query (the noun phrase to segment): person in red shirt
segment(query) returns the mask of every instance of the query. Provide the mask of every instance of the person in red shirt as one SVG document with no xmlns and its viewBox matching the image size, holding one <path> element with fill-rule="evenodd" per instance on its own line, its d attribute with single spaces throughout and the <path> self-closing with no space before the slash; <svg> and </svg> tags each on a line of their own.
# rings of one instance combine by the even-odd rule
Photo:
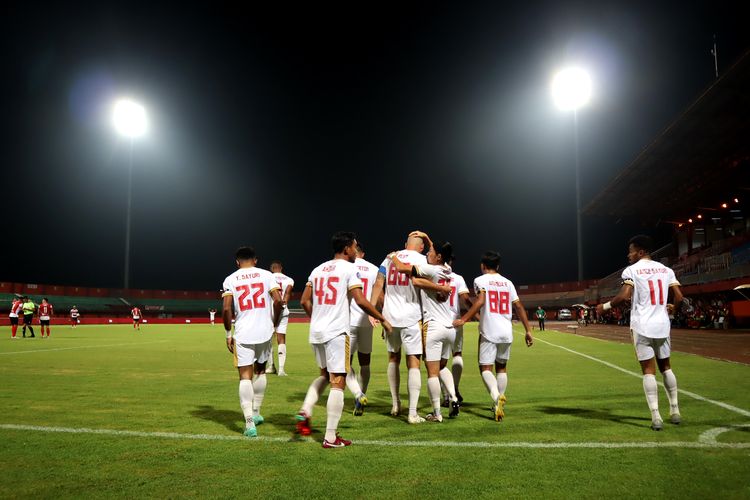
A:
<svg viewBox="0 0 750 500">
<path fill-rule="evenodd" d="M 140 330 L 140 323 L 142 315 L 141 316 L 141 311 L 137 306 L 133 306 L 132 311 L 131 309 L 131 314 L 133 321 L 133 328 L 139 330 Z"/>
<path fill-rule="evenodd" d="M 18 327 L 19 321 L 19 314 L 22 314 L 22 307 L 23 303 L 19 296 L 15 296 L 12 301 L 9 317 L 12 333 L 12 339 L 17 339 L 16 335 Z"/>
<path fill-rule="evenodd" d="M 53 306 L 49 303 L 47 298 L 43 298 L 41 305 L 39 307 L 39 315 L 41 330 L 41 338 L 45 338 L 45 327 L 47 332 L 46 336 L 49 337 L 50 335 L 50 321 L 53 314 Z"/>
</svg>

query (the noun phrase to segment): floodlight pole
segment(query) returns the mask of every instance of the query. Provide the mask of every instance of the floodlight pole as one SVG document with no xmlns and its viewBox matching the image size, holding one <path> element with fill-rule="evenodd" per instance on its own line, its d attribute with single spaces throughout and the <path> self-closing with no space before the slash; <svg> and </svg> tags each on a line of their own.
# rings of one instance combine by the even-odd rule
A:
<svg viewBox="0 0 750 500">
<path fill-rule="evenodd" d="M 575 173 L 576 205 L 576 219 L 577 241 L 577 254 L 578 282 L 583 281 L 583 266 L 582 243 L 581 207 L 580 192 L 580 168 L 579 151 L 578 130 L 577 109 L 573 109 L 574 146 Z"/>
<path fill-rule="evenodd" d="M 129 289 L 130 246 L 131 224 L 132 187 L 132 168 L 133 146 L 134 137 L 130 137 L 128 171 L 127 205 L 126 214 L 126 224 L 124 262 L 124 288 Z"/>
</svg>

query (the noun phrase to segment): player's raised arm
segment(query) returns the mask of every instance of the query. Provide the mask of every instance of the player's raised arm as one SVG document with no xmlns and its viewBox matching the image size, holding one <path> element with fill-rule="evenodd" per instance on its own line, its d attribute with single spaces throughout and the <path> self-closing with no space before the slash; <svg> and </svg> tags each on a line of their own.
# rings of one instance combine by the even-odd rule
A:
<svg viewBox="0 0 750 500">
<path fill-rule="evenodd" d="M 280 289 L 272 289 L 270 293 L 273 301 L 273 320 L 274 326 L 278 326 L 285 303 L 279 290 Z"/>
<path fill-rule="evenodd" d="M 412 284 L 416 287 L 425 290 L 434 291 L 438 293 L 445 294 L 450 294 L 452 290 L 450 286 L 446 285 L 442 285 L 433 282 L 425 278 L 417 277 L 412 277 Z"/>
<path fill-rule="evenodd" d="M 381 267 L 377 275 L 375 282 L 373 286 L 372 291 L 370 302 L 377 310 L 382 310 L 383 288 L 384 290 L 385 278 L 384 269 Z"/>
<path fill-rule="evenodd" d="M 354 288 L 349 290 L 350 298 L 365 312 L 370 316 L 381 322 L 384 329 L 389 333 L 392 331 L 392 326 L 376 308 L 369 302 L 367 300 L 363 293 L 361 288 Z"/>
<path fill-rule="evenodd" d="M 596 309 L 598 314 L 601 314 L 609 310 L 613 307 L 616 307 L 621 304 L 631 300 L 634 287 L 634 281 L 627 279 L 625 279 L 618 294 L 608 302 L 603 304 L 597 304 Z"/>
<path fill-rule="evenodd" d="M 480 290 L 476 300 L 465 314 L 461 318 L 454 321 L 453 324 L 454 327 L 458 327 L 462 326 L 476 315 L 480 310 L 484 306 L 486 298 L 486 293 L 484 290 Z"/>
<path fill-rule="evenodd" d="M 528 321 L 527 313 L 520 300 L 513 301 L 513 305 L 517 315 L 520 320 L 524 326 L 525 330 L 525 340 L 527 347 L 531 347 L 533 343 L 532 329 Z"/>
<path fill-rule="evenodd" d="M 234 340 L 232 336 L 233 301 L 233 296 L 230 291 L 225 291 L 223 295 L 222 318 L 224 327 L 227 335 L 226 340 L 228 350 L 232 353 L 234 352 Z"/>
<path fill-rule="evenodd" d="M 305 289 L 301 298 L 301 305 L 307 315 L 310 317 L 312 316 L 312 291 L 313 286 L 311 282 L 307 282 Z"/>
</svg>

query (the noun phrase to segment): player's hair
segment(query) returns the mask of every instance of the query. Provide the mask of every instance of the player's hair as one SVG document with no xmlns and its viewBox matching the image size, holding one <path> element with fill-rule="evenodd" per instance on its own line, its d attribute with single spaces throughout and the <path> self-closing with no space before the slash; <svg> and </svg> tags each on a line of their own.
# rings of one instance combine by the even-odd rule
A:
<svg viewBox="0 0 750 500">
<path fill-rule="evenodd" d="M 481 263 L 487 268 L 491 270 L 497 271 L 500 267 L 501 257 L 499 253 L 495 251 L 488 251 L 483 254 L 481 259 Z"/>
<path fill-rule="evenodd" d="M 340 231 L 335 233 L 332 237 L 331 241 L 332 249 L 334 253 L 339 253 L 343 252 L 345 248 L 351 245 L 356 239 L 356 234 L 353 232 L 344 231 Z"/>
<path fill-rule="evenodd" d="M 446 241 L 447 242 L 438 242 L 434 243 L 435 253 L 441 256 L 444 263 L 450 263 L 453 259 L 453 248 L 451 243 Z"/>
<path fill-rule="evenodd" d="M 283 268 L 283 264 L 278 260 L 274 260 L 270 262 L 269 268 L 271 268 L 275 266 L 279 266 L 279 267 Z"/>
<path fill-rule="evenodd" d="M 248 246 L 244 246 L 237 249 L 235 256 L 237 260 L 241 261 L 245 261 L 257 258 L 256 257 L 256 253 L 253 247 Z"/>
<path fill-rule="evenodd" d="M 45 301 L 45 302 L 49 300 L 47 299 L 49 298 L 45 297 L 41 300 L 44 301 Z"/>
<path fill-rule="evenodd" d="M 633 245 L 637 250 L 642 250 L 646 253 L 650 253 L 652 250 L 654 245 L 653 240 L 650 236 L 641 234 L 633 237 L 629 240 L 629 245 Z"/>
<path fill-rule="evenodd" d="M 364 248 L 360 242 L 358 241 L 356 248 L 357 248 L 358 253 L 364 254 L 365 253 Z"/>
</svg>

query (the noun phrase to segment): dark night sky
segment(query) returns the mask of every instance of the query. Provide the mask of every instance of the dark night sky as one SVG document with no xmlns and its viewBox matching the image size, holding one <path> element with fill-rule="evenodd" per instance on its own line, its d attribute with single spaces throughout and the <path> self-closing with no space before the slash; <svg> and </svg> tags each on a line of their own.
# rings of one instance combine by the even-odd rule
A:
<svg viewBox="0 0 750 500">
<path fill-rule="evenodd" d="M 576 279 L 575 212 L 572 118 L 554 109 L 547 89 L 553 71 L 566 62 L 584 62 L 595 76 L 594 99 L 579 115 L 583 205 L 587 203 L 713 80 L 712 35 L 718 36 L 720 69 L 728 67 L 750 44 L 738 3 L 689 8 L 690 3 L 580 2 L 365 4 L 299 8 L 290 3 L 274 8 L 256 6 L 108 5 L 50 7 L 26 2 L 6 8 L 3 17 L 3 127 L 6 237 L 2 247 L 0 280 L 116 287 L 122 284 L 128 145 L 114 135 L 108 121 L 112 98 L 126 94 L 142 101 L 150 113 L 151 133 L 134 144 L 131 284 L 134 288 L 215 289 L 233 268 L 233 251 L 241 244 L 254 244 L 265 268 L 274 257 L 285 261 L 286 271 L 301 283 L 316 264 L 330 257 L 329 236 L 338 229 L 356 230 L 376 265 L 389 250 L 401 247 L 408 230 L 419 228 L 454 243 L 459 259 L 455 267 L 470 280 L 478 274 L 478 258 L 486 248 L 503 253 L 503 272 L 519 285 Z M 640 228 L 637 223 L 584 219 L 585 278 L 600 278 L 624 263 L 624 246 L 630 233 L 643 230 L 668 240 L 669 228 Z"/>
</svg>

